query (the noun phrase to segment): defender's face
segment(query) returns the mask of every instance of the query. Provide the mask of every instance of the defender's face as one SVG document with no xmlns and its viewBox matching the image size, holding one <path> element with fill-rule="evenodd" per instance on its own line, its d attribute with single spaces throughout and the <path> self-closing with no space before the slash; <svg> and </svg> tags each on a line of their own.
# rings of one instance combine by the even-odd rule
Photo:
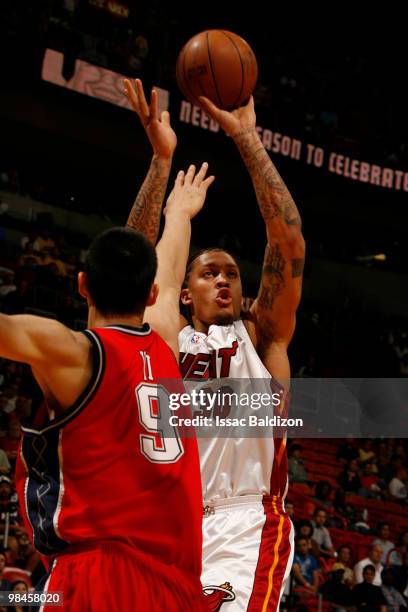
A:
<svg viewBox="0 0 408 612">
<path fill-rule="evenodd" d="M 233 258 L 227 252 L 210 251 L 203 254 L 194 261 L 188 282 L 188 288 L 182 290 L 181 299 L 183 304 L 191 306 L 193 316 L 205 325 L 225 325 L 230 324 L 240 316 L 242 296 L 242 287 L 239 269 Z"/>
</svg>

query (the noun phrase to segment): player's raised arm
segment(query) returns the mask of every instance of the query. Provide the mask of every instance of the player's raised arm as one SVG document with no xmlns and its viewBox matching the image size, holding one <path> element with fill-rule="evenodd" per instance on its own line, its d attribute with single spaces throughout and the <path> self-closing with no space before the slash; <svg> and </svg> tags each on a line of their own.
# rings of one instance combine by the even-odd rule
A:
<svg viewBox="0 0 408 612">
<path fill-rule="evenodd" d="M 156 245 L 160 223 L 161 212 L 171 167 L 173 154 L 177 144 L 176 134 L 171 127 L 169 114 L 166 110 L 158 117 L 157 98 L 157 92 L 153 89 L 151 95 L 150 103 L 148 106 L 141 81 L 137 78 L 134 86 L 128 79 L 124 79 L 125 93 L 139 118 L 145 130 L 153 149 L 153 156 L 148 173 L 132 207 L 127 222 L 127 226 L 142 232 L 152 243 Z"/>
<path fill-rule="evenodd" d="M 37 379 L 43 388 L 42 381 L 51 391 L 53 396 L 62 408 L 69 407 L 77 398 L 88 382 L 92 369 L 91 345 L 85 336 L 81 333 L 73 331 L 57 321 L 50 319 L 29 315 L 8 315 L 0 314 L 0 355 L 5 358 L 29 364 L 33 369 Z"/>
<path fill-rule="evenodd" d="M 180 293 L 184 281 L 189 252 L 191 235 L 191 221 L 203 207 L 208 188 L 214 180 L 214 176 L 205 177 L 209 165 L 205 162 L 197 174 L 195 166 L 191 165 L 186 173 L 180 171 L 176 178 L 174 187 L 167 201 L 165 212 L 165 225 L 161 239 L 156 248 L 158 259 L 158 269 L 155 282 L 159 285 L 159 292 L 156 304 L 146 309 L 145 319 L 163 338 L 170 345 L 178 360 L 178 335 L 180 328 L 180 313 L 179 309 Z"/>
<path fill-rule="evenodd" d="M 301 219 L 293 199 L 263 145 L 256 129 L 256 118 L 252 96 L 247 105 L 231 112 L 224 111 L 218 108 L 206 98 L 199 98 L 205 111 L 216 120 L 233 139 L 250 174 L 255 190 L 259 207 L 265 222 L 268 242 L 263 265 L 261 285 L 258 296 L 251 308 L 254 317 L 257 349 L 264 362 L 276 377 L 289 378 L 289 364 L 287 358 L 286 349 L 292 337 L 295 326 L 295 314 L 300 300 L 305 252 L 305 244 L 301 230 Z"/>
</svg>

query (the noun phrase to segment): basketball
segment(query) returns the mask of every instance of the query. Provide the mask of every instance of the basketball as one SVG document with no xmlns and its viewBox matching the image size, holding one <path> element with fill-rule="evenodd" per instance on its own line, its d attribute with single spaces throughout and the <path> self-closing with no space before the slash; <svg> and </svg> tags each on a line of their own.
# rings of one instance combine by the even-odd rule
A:
<svg viewBox="0 0 408 612">
<path fill-rule="evenodd" d="M 257 60 L 253 51 L 247 42 L 239 36 L 226 30 L 208 30 L 200 33 L 191 38 L 184 46 L 178 56 L 176 71 L 176 75 L 178 86 L 185 97 L 194 104 L 199 105 L 199 96 L 205 96 L 221 109 L 230 110 L 240 107 L 247 102 L 255 87 L 258 74 Z"/>
</svg>

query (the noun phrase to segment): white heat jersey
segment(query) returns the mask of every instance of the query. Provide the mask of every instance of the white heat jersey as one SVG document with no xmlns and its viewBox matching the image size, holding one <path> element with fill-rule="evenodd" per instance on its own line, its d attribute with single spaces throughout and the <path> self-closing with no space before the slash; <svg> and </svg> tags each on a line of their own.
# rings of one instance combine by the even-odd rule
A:
<svg viewBox="0 0 408 612">
<path fill-rule="evenodd" d="M 272 430 L 269 437 L 223 438 L 216 436 L 198 438 L 204 501 L 210 503 L 217 500 L 245 495 L 273 494 L 284 497 L 287 486 L 287 466 L 285 446 L 285 440 L 272 438 Z M 183 328 L 179 334 L 180 368 L 183 378 L 201 380 L 219 378 L 242 379 L 265 379 L 265 390 L 271 391 L 271 375 L 260 360 L 242 320 L 238 320 L 227 326 L 210 325 L 208 335 L 195 331 L 190 325 Z M 275 454 L 279 455 L 279 469 L 273 469 Z"/>
</svg>

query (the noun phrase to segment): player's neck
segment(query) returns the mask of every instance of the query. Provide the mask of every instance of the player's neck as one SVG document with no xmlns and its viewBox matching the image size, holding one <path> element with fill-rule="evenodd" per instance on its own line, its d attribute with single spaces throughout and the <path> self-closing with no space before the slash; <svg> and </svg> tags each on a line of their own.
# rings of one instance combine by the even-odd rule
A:
<svg viewBox="0 0 408 612">
<path fill-rule="evenodd" d="M 88 313 L 88 327 L 103 327 L 111 325 L 124 325 L 134 327 L 141 327 L 143 324 L 143 314 L 127 316 L 123 315 L 111 316 L 106 317 L 100 313 L 91 306 Z"/>
<path fill-rule="evenodd" d="M 196 332 L 203 333 L 207 335 L 210 325 L 203 322 L 193 315 L 192 320 L 193 326 Z"/>
</svg>

